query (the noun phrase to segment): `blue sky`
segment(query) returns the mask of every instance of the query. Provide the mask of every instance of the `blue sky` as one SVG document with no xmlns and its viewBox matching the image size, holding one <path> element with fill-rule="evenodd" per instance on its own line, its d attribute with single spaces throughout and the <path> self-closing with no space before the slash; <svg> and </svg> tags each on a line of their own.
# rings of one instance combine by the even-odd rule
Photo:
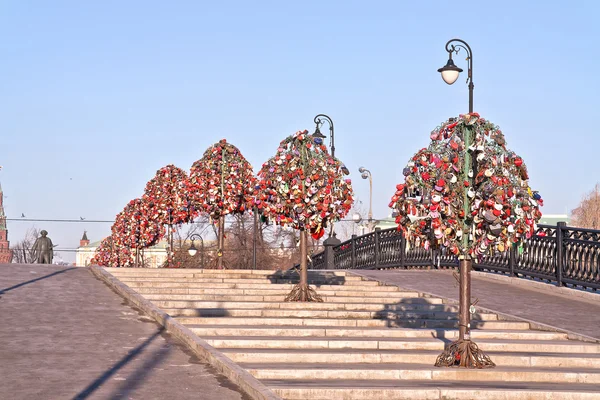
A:
<svg viewBox="0 0 600 400">
<path fill-rule="evenodd" d="M 390 214 L 387 205 L 408 158 L 428 144 L 429 132 L 445 119 L 467 111 L 468 93 L 464 75 L 452 86 L 445 85 L 436 70 L 446 63 L 445 41 L 458 36 L 469 43 L 474 52 L 475 111 L 503 128 L 509 147 L 521 155 L 529 167 L 531 186 L 545 197 L 544 214 L 562 213 L 575 207 L 580 197 L 600 180 L 598 121 L 600 84 L 598 50 L 600 5 L 593 1 L 412 2 L 404 1 L 210 1 L 100 1 L 0 1 L 0 164 L 4 167 L 0 174 L 8 217 L 61 218 L 112 219 L 130 199 L 141 196 L 145 184 L 158 168 L 171 163 L 188 170 L 209 145 L 223 138 L 239 147 L 256 169 L 274 153 L 280 140 L 300 129 L 314 130 L 313 117 L 319 113 L 328 114 L 335 122 L 336 154 L 350 168 L 357 197 L 368 202 L 368 182 L 360 179 L 357 169 L 364 164 L 374 176 L 374 214 L 377 219 Z M 110 224 L 83 224 L 35 223 L 63 247 L 75 247 L 85 228 L 93 241 L 109 233 Z M 33 223 L 8 221 L 11 239 L 16 242 Z M 457 56 L 454 61 L 466 70 L 465 57 Z"/>
</svg>

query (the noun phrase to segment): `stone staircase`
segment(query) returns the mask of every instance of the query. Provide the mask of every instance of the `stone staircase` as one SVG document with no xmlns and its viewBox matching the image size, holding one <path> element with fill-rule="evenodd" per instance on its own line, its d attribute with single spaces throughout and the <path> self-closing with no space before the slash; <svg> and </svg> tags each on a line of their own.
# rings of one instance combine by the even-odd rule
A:
<svg viewBox="0 0 600 400">
<path fill-rule="evenodd" d="M 169 314 L 264 383 L 284 399 L 563 399 L 600 399 L 600 344 L 568 340 L 565 333 L 532 330 L 528 323 L 500 320 L 494 313 L 475 313 L 472 325 L 472 337 L 497 365 L 495 369 L 475 370 L 433 367 L 435 360 L 446 344 L 457 337 L 457 306 L 448 304 L 442 299 L 386 285 L 341 271 L 309 271 L 309 282 L 323 298 L 324 303 L 288 303 L 282 301 L 299 277 L 292 272 L 234 270 L 114 269 L 106 270 Z"/>
</svg>

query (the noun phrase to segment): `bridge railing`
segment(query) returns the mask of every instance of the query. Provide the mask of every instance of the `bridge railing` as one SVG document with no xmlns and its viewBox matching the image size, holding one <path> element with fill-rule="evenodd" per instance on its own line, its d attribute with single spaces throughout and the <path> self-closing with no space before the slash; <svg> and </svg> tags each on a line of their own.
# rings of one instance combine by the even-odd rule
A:
<svg viewBox="0 0 600 400">
<path fill-rule="evenodd" d="M 539 225 L 535 236 L 528 240 L 520 252 L 516 247 L 505 253 L 496 252 L 488 255 L 472 266 L 476 270 L 554 282 L 560 286 L 577 286 L 586 289 L 600 290 L 600 230 L 594 230 L 569 227 L 560 222 L 557 226 Z M 435 249 L 411 248 L 407 250 L 407 243 L 401 231 L 392 228 L 384 230 L 377 229 L 373 232 L 362 236 L 354 236 L 349 240 L 335 246 L 326 247 L 324 252 L 314 254 L 308 268 L 315 269 L 377 269 L 394 268 L 401 269 L 430 268 L 441 269 L 458 267 L 457 257 Z M 333 256 L 328 258 L 326 252 L 333 252 Z M 328 264 L 328 259 L 333 261 Z"/>
</svg>

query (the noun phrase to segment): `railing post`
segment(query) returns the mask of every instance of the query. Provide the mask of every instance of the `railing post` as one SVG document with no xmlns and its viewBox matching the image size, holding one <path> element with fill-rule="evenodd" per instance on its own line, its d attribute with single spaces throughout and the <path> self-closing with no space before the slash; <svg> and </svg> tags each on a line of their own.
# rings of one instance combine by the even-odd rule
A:
<svg viewBox="0 0 600 400">
<path fill-rule="evenodd" d="M 374 264 L 375 268 L 378 268 L 380 264 L 380 234 L 381 228 L 377 227 L 374 232 L 374 253 L 375 262 Z"/>
<path fill-rule="evenodd" d="M 556 229 L 556 260 L 555 264 L 556 268 L 556 272 L 557 286 L 561 287 L 563 284 L 562 280 L 563 278 L 564 259 L 563 254 L 564 245 L 563 244 L 563 231 L 566 227 L 566 222 L 558 222 Z"/>
<path fill-rule="evenodd" d="M 351 238 L 351 268 L 354 269 L 355 269 L 357 264 L 356 255 L 356 239 L 357 235 L 353 234 Z"/>
<path fill-rule="evenodd" d="M 400 267 L 404 269 L 405 267 L 406 247 L 406 240 L 403 232 L 400 238 Z"/>
<path fill-rule="evenodd" d="M 517 248 L 514 244 L 510 246 L 509 253 L 509 275 L 512 277 L 516 276 L 515 270 L 515 266 L 518 256 L 518 252 Z"/>
<path fill-rule="evenodd" d="M 334 235 L 329 237 L 323 242 L 324 248 L 325 265 L 325 269 L 332 270 L 330 269 L 335 269 L 335 256 L 334 252 L 333 247 L 341 244 L 341 241 Z"/>
</svg>

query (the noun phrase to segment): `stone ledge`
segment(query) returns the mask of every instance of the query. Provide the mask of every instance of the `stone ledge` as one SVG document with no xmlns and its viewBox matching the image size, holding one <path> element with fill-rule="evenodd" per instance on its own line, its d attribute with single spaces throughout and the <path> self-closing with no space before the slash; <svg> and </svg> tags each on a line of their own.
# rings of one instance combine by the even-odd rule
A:
<svg viewBox="0 0 600 400">
<path fill-rule="evenodd" d="M 542 323 L 491 309 L 478 306 L 475 306 L 477 312 L 492 313 L 499 315 L 497 320 L 525 322 L 529 323 L 531 329 L 543 331 L 549 331 L 563 333 L 567 334 L 567 338 L 573 340 L 577 340 L 585 342 L 600 343 L 600 339 L 585 335 L 565 329 Z M 434 297 L 442 299 L 447 304 L 458 305 L 459 301 L 425 291 L 418 291 L 425 297 Z M 349 271 L 349 273 L 360 277 L 365 280 L 377 281 L 385 285 L 390 285 L 399 286 L 381 279 L 365 276 L 356 271 Z M 482 272 L 470 271 L 478 277 L 482 275 L 491 275 L 488 273 Z M 520 278 L 500 277 L 507 279 L 519 280 L 524 281 Z M 568 293 L 575 291 L 567 288 L 563 288 L 570 291 Z M 502 280 L 500 279 L 491 278 L 495 280 Z M 539 283 L 543 285 L 547 284 Z M 591 294 L 593 296 L 597 295 Z"/>
<path fill-rule="evenodd" d="M 167 331 L 182 342 L 196 354 L 237 385 L 253 400 L 283 400 L 244 369 L 239 366 L 213 347 L 196 335 L 189 329 L 178 322 L 151 302 L 140 295 L 99 266 L 91 266 L 90 271 L 118 294 L 132 303 L 167 329 Z"/>
</svg>

